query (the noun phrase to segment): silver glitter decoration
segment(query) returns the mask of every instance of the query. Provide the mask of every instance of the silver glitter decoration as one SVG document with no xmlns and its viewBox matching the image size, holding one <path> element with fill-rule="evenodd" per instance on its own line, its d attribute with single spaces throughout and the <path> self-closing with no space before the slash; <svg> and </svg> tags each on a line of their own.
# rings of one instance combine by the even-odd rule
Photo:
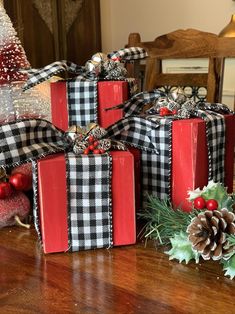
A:
<svg viewBox="0 0 235 314">
<path fill-rule="evenodd" d="M 169 102 L 167 98 L 168 97 L 161 97 L 159 98 L 155 101 L 154 107 L 155 106 L 157 108 L 166 107 L 168 106 L 168 102 Z"/>
<path fill-rule="evenodd" d="M 85 69 L 87 72 L 91 72 L 95 74 L 97 77 L 100 73 L 102 68 L 101 65 L 101 63 L 91 60 L 90 60 L 88 61 L 87 61 L 85 65 Z"/>
<path fill-rule="evenodd" d="M 170 93 L 169 98 L 173 99 L 173 100 L 179 104 L 183 104 L 187 99 L 187 96 L 182 88 L 178 87 L 177 88 L 173 88 Z"/>
<path fill-rule="evenodd" d="M 97 63 L 101 63 L 107 61 L 108 59 L 107 55 L 105 53 L 99 52 L 95 54 L 91 57 L 91 60 Z"/>
<path fill-rule="evenodd" d="M 51 111 L 50 100 L 44 95 L 40 91 L 37 87 L 32 88 L 26 91 L 22 91 L 22 86 L 23 86 L 22 82 L 18 83 L 12 83 L 12 98 L 15 115 L 16 119 L 29 118 L 41 118 L 46 120 L 51 121 Z"/>
<path fill-rule="evenodd" d="M 2 123 L 9 122 L 15 119 L 15 114 L 12 99 L 11 86 L 7 84 L 4 84 L 0 85 L 0 123 Z"/>
<path fill-rule="evenodd" d="M 115 79 L 124 79 L 127 75 L 127 71 L 123 65 L 119 61 L 115 61 L 111 59 L 108 58 L 106 54 L 102 53 L 96 53 L 96 54 L 92 56 L 91 60 L 87 61 L 85 65 L 85 70 L 89 73 L 94 73 L 97 77 L 99 76 L 102 78 L 110 80 Z"/>
</svg>

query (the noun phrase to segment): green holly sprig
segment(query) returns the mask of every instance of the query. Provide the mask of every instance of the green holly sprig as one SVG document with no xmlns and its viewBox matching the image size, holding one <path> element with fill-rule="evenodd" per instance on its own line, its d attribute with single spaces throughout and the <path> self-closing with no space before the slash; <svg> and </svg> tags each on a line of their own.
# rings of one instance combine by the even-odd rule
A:
<svg viewBox="0 0 235 314">
<path fill-rule="evenodd" d="M 180 262 L 185 262 L 186 264 L 190 261 L 199 262 L 200 257 L 200 253 L 194 250 L 191 243 L 188 238 L 188 235 L 186 231 L 193 218 L 201 211 L 197 210 L 196 211 L 192 204 L 192 210 L 190 213 L 182 211 L 180 208 L 173 209 L 171 202 L 167 199 L 165 200 L 161 200 L 153 196 L 149 196 L 147 205 L 145 210 L 140 213 L 139 217 L 145 220 L 145 225 L 142 231 L 142 235 L 147 239 L 155 239 L 159 245 L 170 246 L 169 250 L 165 252 L 169 257 L 170 260 L 175 259 Z M 201 190 L 199 189 L 189 192 L 190 198 L 192 201 L 200 195 L 206 199 L 216 199 L 219 205 L 218 210 L 225 208 L 233 212 L 233 207 L 235 203 L 234 195 L 229 195 L 226 188 L 220 183 L 215 183 L 211 181 Z M 222 257 L 221 262 L 223 266 L 224 275 L 230 277 L 232 280 L 235 276 L 235 249 L 232 249 L 230 253 Z M 226 235 L 228 243 L 231 248 L 235 248 L 235 235 Z"/>
</svg>

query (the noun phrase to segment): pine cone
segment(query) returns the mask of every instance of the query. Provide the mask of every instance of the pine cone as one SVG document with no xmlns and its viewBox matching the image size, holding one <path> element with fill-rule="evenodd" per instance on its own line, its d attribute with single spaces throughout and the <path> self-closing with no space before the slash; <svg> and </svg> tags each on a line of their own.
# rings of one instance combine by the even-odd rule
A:
<svg viewBox="0 0 235 314">
<path fill-rule="evenodd" d="M 197 217 L 193 218 L 190 224 L 187 229 L 187 233 L 189 234 L 189 239 L 192 243 L 192 247 L 201 254 L 204 260 L 208 260 L 211 258 L 214 260 L 220 260 L 224 254 L 229 253 L 230 250 L 235 248 L 229 247 L 227 241 L 226 234 L 235 234 L 235 213 L 229 212 L 226 208 L 220 209 L 222 210 L 207 211 L 199 213 Z"/>
</svg>

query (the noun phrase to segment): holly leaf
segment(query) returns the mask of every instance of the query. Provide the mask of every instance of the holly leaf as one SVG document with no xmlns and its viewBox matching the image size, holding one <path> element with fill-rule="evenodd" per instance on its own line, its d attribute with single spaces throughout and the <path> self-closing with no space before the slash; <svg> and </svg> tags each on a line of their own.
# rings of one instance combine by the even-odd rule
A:
<svg viewBox="0 0 235 314">
<path fill-rule="evenodd" d="M 218 209 L 226 208 L 231 211 L 232 211 L 232 206 L 234 202 L 232 197 L 228 195 L 227 190 L 226 186 L 225 188 L 221 183 L 215 183 L 212 181 L 210 181 L 207 187 L 202 191 L 201 196 L 206 199 L 204 200 L 215 199 L 218 203 Z"/>
<path fill-rule="evenodd" d="M 187 265 L 190 260 L 195 260 L 197 264 L 199 261 L 200 254 L 194 250 L 192 249 L 192 245 L 190 241 L 189 242 L 188 237 L 186 233 L 181 231 L 181 232 L 174 235 L 174 237 L 170 238 L 171 245 L 172 247 L 169 251 L 165 252 L 166 254 L 170 256 L 169 258 L 170 260 L 175 259 L 177 259 L 180 263 L 184 261 Z"/>
<path fill-rule="evenodd" d="M 235 276 L 235 254 L 234 254 L 235 252 L 233 252 L 233 255 L 229 257 L 231 258 L 226 259 L 222 259 L 221 261 L 223 265 L 223 271 L 225 271 L 225 274 L 223 275 L 230 277 L 231 281 Z"/>
<path fill-rule="evenodd" d="M 218 209 L 226 208 L 231 211 L 233 210 L 232 207 L 235 202 L 235 199 L 227 193 L 227 188 L 223 186 L 223 184 L 219 182 L 215 183 L 212 179 L 211 182 L 210 180 L 207 186 L 205 186 L 201 191 L 198 187 L 196 190 L 188 192 L 189 196 L 188 200 L 193 201 L 196 197 L 200 196 L 204 198 L 205 200 L 214 199 L 218 202 Z"/>
</svg>

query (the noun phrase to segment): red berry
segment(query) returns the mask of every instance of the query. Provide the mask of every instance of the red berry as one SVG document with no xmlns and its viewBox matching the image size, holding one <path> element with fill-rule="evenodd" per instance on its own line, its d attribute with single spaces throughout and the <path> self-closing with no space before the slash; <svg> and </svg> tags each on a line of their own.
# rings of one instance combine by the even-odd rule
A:
<svg viewBox="0 0 235 314">
<path fill-rule="evenodd" d="M 111 59 L 116 62 L 116 61 L 119 62 L 121 61 L 121 58 L 119 57 L 112 57 Z"/>
<path fill-rule="evenodd" d="M 212 211 L 218 209 L 218 203 L 215 199 L 211 199 L 206 202 L 206 207 L 207 209 Z"/>
<path fill-rule="evenodd" d="M 175 109 L 173 110 L 172 111 L 173 116 L 174 115 L 177 114 L 177 110 Z"/>
<path fill-rule="evenodd" d="M 202 209 L 206 208 L 206 202 L 204 198 L 200 196 L 196 198 L 195 198 L 193 202 L 194 207 L 197 209 Z"/>
<path fill-rule="evenodd" d="M 15 173 L 11 175 L 9 179 L 9 183 L 17 190 L 23 191 L 28 189 L 29 185 L 31 184 L 29 176 L 26 175 L 22 173 Z"/>
<path fill-rule="evenodd" d="M 93 151 L 95 147 L 94 147 L 93 143 L 92 145 L 88 145 L 90 146 L 88 147 L 90 151 Z"/>
<path fill-rule="evenodd" d="M 32 167 L 31 163 L 25 163 L 27 164 L 23 164 L 14 168 L 13 170 L 12 168 L 11 175 L 12 175 L 16 173 L 21 173 L 27 176 L 28 178 L 28 186 L 27 190 L 33 189 L 32 188 Z"/>
<path fill-rule="evenodd" d="M 105 152 L 105 150 L 104 149 L 100 149 L 100 154 L 104 154 Z"/>
<path fill-rule="evenodd" d="M 171 111 L 166 107 L 161 107 L 159 111 L 160 115 L 163 116 L 171 114 Z"/>
<path fill-rule="evenodd" d="M 98 149 L 94 149 L 93 152 L 95 154 L 100 154 L 100 150 Z"/>
<path fill-rule="evenodd" d="M 159 109 L 159 113 L 162 117 L 163 116 L 166 114 L 166 107 L 162 107 Z"/>
<path fill-rule="evenodd" d="M 90 143 L 93 143 L 94 142 L 94 138 L 91 134 L 88 139 L 89 144 Z"/>
<path fill-rule="evenodd" d="M 11 195 L 13 191 L 11 186 L 9 182 L 1 182 L 0 185 L 0 199 L 4 199 L 11 196 Z"/>
<path fill-rule="evenodd" d="M 89 151 L 89 147 L 85 149 L 83 153 L 83 154 L 88 155 L 90 150 Z"/>
<path fill-rule="evenodd" d="M 99 141 L 94 141 L 93 146 L 96 147 L 99 145 Z"/>
</svg>

